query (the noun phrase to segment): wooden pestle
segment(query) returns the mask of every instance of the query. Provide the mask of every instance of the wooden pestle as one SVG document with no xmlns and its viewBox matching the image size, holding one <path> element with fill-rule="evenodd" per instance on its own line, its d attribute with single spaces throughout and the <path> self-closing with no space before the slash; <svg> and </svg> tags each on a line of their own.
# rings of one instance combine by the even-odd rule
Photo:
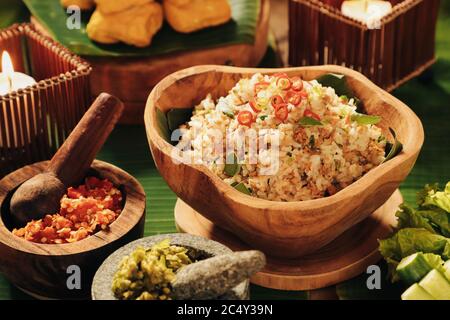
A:
<svg viewBox="0 0 450 320">
<path fill-rule="evenodd" d="M 41 219 L 47 214 L 58 213 L 60 206 L 60 201 L 68 187 L 72 186 L 82 181 L 96 156 L 114 127 L 121 115 L 124 107 L 120 100 L 106 93 L 101 93 L 93 103 L 63 144 L 52 158 L 45 172 L 39 174 L 25 182 L 16 190 L 11 199 L 10 210 L 14 221 L 19 227 L 34 219 Z"/>
</svg>

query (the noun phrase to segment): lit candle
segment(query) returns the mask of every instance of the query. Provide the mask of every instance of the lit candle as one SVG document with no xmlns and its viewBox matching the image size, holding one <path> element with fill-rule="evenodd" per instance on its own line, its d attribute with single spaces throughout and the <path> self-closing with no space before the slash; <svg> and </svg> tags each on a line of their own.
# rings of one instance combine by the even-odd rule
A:
<svg viewBox="0 0 450 320">
<path fill-rule="evenodd" d="M 342 4 L 341 10 L 344 15 L 352 18 L 356 20 L 360 21 L 365 24 L 370 28 L 376 28 L 380 26 L 380 20 L 385 16 L 389 14 L 392 10 L 392 5 L 389 1 L 375 0 L 354 0 L 352 1 L 344 1 Z"/>
<path fill-rule="evenodd" d="M 18 90 L 26 88 L 35 84 L 36 82 L 33 78 L 25 74 L 19 72 L 15 72 L 10 56 L 6 51 L 3 50 L 1 62 L 2 71 L 0 74 L 0 96 L 5 95 Z M 16 118 L 13 116 L 10 123 L 0 123 L 0 126 L 5 126 L 7 134 L 5 141 L 3 141 L 3 137 L 0 136 L 0 148 L 6 147 L 11 148 L 22 147 L 24 142 L 23 141 L 27 136 L 29 141 L 33 134 L 30 130 L 29 121 L 33 121 L 32 116 L 28 114 L 28 110 L 25 111 L 25 118 L 20 118 L 19 122 L 26 123 L 28 134 L 24 138 L 17 129 Z M 1 108 L 0 112 L 4 112 Z"/>
<path fill-rule="evenodd" d="M 13 66 L 11 59 L 7 51 L 3 51 L 2 56 L 2 73 L 0 73 L 0 95 L 5 95 L 17 90 L 26 88 L 35 84 L 37 82 L 33 78 L 25 74 L 19 72 L 15 72 Z"/>
</svg>

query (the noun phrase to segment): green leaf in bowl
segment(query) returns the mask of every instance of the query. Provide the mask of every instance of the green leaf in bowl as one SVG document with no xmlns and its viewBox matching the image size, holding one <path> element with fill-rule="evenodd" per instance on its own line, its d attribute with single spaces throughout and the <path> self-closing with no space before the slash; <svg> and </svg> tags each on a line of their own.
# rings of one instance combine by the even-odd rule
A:
<svg viewBox="0 0 450 320">
<path fill-rule="evenodd" d="M 239 183 L 232 185 L 235 189 L 245 194 L 250 195 L 251 195 L 251 191 L 246 187 L 244 183 L 240 182 L 242 183 Z"/>
<path fill-rule="evenodd" d="M 316 79 L 322 86 L 325 86 L 334 88 L 335 92 L 338 96 L 345 96 L 349 99 L 351 98 L 355 98 L 353 91 L 348 87 L 345 75 L 331 73 L 321 76 Z"/>
<path fill-rule="evenodd" d="M 176 109 L 171 109 L 167 112 L 166 116 L 167 118 L 168 126 L 170 133 L 177 129 L 183 124 L 184 124 L 189 121 L 192 116 L 193 109 L 191 108 L 174 108 Z"/>
<path fill-rule="evenodd" d="M 231 177 L 232 177 L 240 172 L 241 168 L 241 166 L 238 162 L 238 159 L 235 153 L 231 154 L 233 155 L 229 155 L 232 157 L 231 161 L 228 161 L 231 159 L 227 159 L 227 162 L 225 165 L 224 170 L 225 174 L 226 174 Z"/>
<path fill-rule="evenodd" d="M 395 157 L 397 155 L 403 150 L 403 146 L 401 142 L 396 138 L 396 134 L 394 130 L 391 128 L 389 128 L 390 131 L 394 138 L 394 143 L 387 143 L 386 146 L 385 153 L 386 151 L 386 156 L 383 162 L 382 163 L 386 162 L 391 159 Z"/>
<path fill-rule="evenodd" d="M 344 97 L 348 99 L 354 99 L 356 106 L 360 106 L 361 102 L 355 95 L 353 91 L 349 87 L 347 83 L 346 75 L 330 73 L 322 76 L 316 79 L 322 86 L 331 87 L 335 90 L 335 93 L 339 96 L 343 98 Z"/>
<path fill-rule="evenodd" d="M 355 114 L 351 116 L 351 120 L 356 122 L 361 125 L 374 125 L 380 122 L 381 121 L 381 117 L 379 116 L 370 115 L 358 113 Z"/>
<path fill-rule="evenodd" d="M 171 109 L 166 113 L 157 108 L 156 109 L 156 118 L 158 126 L 160 132 L 162 137 L 168 142 L 175 145 L 178 141 L 171 141 L 171 137 L 174 130 L 178 129 L 181 125 L 189 121 L 190 117 L 191 119 L 193 109 L 189 108 L 181 108 Z"/>
<path fill-rule="evenodd" d="M 169 130 L 167 118 L 165 113 L 158 108 L 156 108 L 156 118 L 158 126 L 158 128 L 162 137 L 168 142 L 170 143 L 171 133 Z"/>
<path fill-rule="evenodd" d="M 190 34 L 182 34 L 174 31 L 166 22 L 153 39 L 150 46 L 143 48 L 139 48 L 122 44 L 105 45 L 97 43 L 89 39 L 86 33 L 86 26 L 93 12 L 82 12 L 81 29 L 69 30 L 66 26 L 67 15 L 59 0 L 23 0 L 32 14 L 49 32 L 56 40 L 77 54 L 91 56 L 107 56 L 111 57 L 118 56 L 135 56 L 150 57 L 170 53 L 244 43 L 253 44 L 255 39 L 261 4 L 261 0 L 229 0 L 232 11 L 232 19 L 224 25 L 209 28 Z"/>
<path fill-rule="evenodd" d="M 322 124 L 322 122 L 313 118 L 305 116 L 306 117 L 302 117 L 299 121 L 299 124 L 303 126 L 321 126 Z"/>
</svg>

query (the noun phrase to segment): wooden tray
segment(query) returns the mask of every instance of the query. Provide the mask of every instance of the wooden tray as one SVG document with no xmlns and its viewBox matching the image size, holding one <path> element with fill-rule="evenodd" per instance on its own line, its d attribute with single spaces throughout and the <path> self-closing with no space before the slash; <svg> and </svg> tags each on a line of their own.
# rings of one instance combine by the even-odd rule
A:
<svg viewBox="0 0 450 320">
<path fill-rule="evenodd" d="M 93 69 L 91 76 L 91 92 L 94 97 L 104 91 L 119 97 L 125 104 L 125 109 L 120 123 L 125 124 L 143 124 L 143 114 L 148 95 L 152 88 L 161 80 L 168 75 L 179 70 L 197 65 L 213 64 L 222 65 L 226 64 L 243 67 L 255 67 L 260 63 L 267 49 L 270 5 L 270 0 L 262 0 L 259 24 L 257 26 L 255 44 L 238 44 L 200 50 L 194 50 L 154 57 L 136 58 L 84 57 L 91 65 Z M 38 30 L 47 35 L 50 35 L 36 19 L 31 19 Z"/>
<path fill-rule="evenodd" d="M 252 283 L 269 288 L 283 290 L 310 290 L 328 287 L 352 278 L 366 271 L 366 267 L 379 261 L 381 257 L 378 251 L 378 239 L 387 237 L 392 231 L 392 226 L 396 223 L 395 214 L 399 204 L 403 202 L 402 194 L 397 190 L 384 205 L 379 208 L 368 218 L 347 231 L 331 243 L 314 253 L 299 259 L 275 259 L 267 257 L 268 262 L 265 269 L 251 279 Z M 179 231 L 201 236 L 218 241 L 237 251 L 251 249 L 248 245 L 239 240 L 231 233 L 216 226 L 178 198 L 174 211 L 176 224 Z"/>
</svg>

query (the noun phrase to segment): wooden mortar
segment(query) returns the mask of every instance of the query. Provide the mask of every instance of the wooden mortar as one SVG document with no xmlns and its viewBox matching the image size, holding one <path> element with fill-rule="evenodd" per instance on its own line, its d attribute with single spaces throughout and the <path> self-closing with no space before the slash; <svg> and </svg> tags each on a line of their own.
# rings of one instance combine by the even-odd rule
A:
<svg viewBox="0 0 450 320">
<path fill-rule="evenodd" d="M 97 269 L 106 257 L 119 248 L 126 244 L 143 236 L 145 217 L 145 193 L 138 181 L 126 172 L 110 164 L 95 160 L 88 173 L 99 177 L 108 179 L 124 193 L 124 207 L 117 220 L 110 225 L 109 229 L 100 231 L 78 242 L 63 244 L 42 244 L 30 242 L 12 234 L 11 230 L 16 226 L 12 220 L 9 210 L 11 197 L 17 187 L 32 177 L 45 171 L 49 161 L 37 163 L 20 169 L 3 178 L 0 182 L 0 270 L 7 279 L 22 290 L 36 297 L 42 298 L 65 299 L 80 299 L 89 297 L 93 277 Z M 69 290 L 66 283 L 70 274 L 67 273 L 68 267 L 74 265 L 79 266 L 81 271 L 81 289 Z"/>
<path fill-rule="evenodd" d="M 88 110 L 63 144 L 50 161 L 45 171 L 24 182 L 13 194 L 10 205 L 14 221 L 19 225 L 23 225 L 32 220 L 40 219 L 46 214 L 51 214 L 59 211 L 60 201 L 67 188 L 81 182 L 95 157 L 114 127 L 121 115 L 124 107 L 121 101 L 107 93 L 101 93 Z"/>
</svg>

